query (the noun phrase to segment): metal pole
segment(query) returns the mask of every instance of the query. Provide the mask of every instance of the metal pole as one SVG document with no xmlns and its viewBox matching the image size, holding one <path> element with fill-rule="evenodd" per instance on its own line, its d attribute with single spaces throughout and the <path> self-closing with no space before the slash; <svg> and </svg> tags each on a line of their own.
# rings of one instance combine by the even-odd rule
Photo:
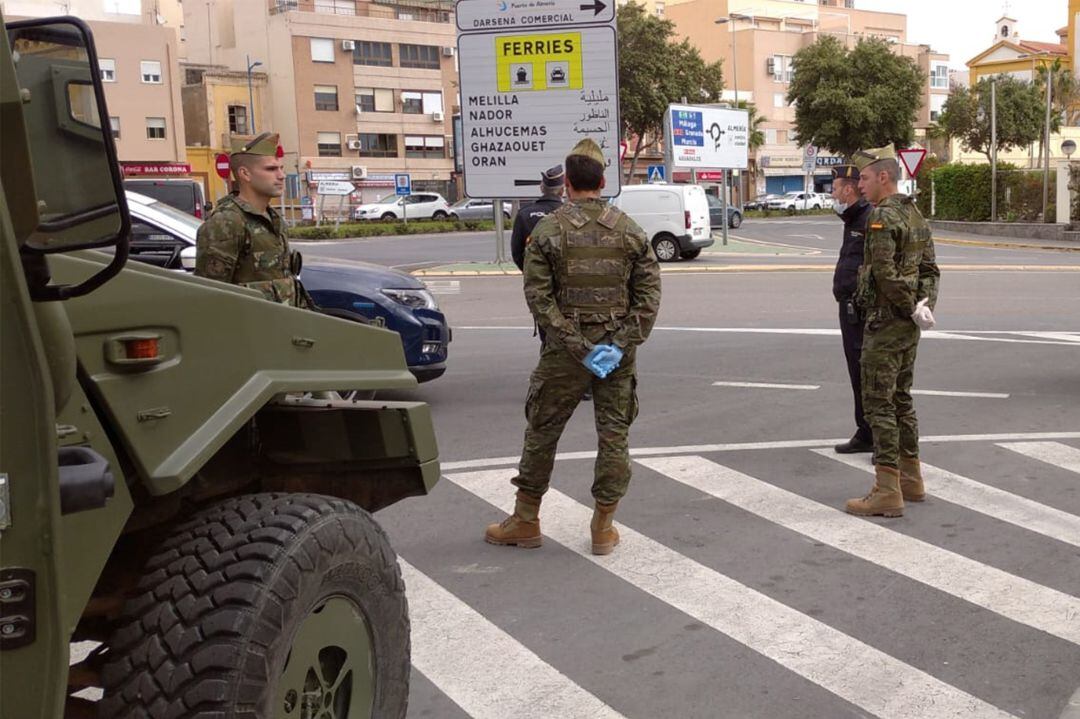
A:
<svg viewBox="0 0 1080 719">
<path fill-rule="evenodd" d="M 997 134 L 996 111 L 996 80 L 991 79 L 991 158 L 992 180 L 991 217 L 992 222 L 997 221 L 997 198 L 996 194 L 997 182 Z"/>
<path fill-rule="evenodd" d="M 503 264 L 505 261 L 505 255 L 504 244 L 505 234 L 503 208 L 503 200 L 497 199 L 493 202 L 495 218 L 496 250 L 495 260 L 496 264 Z"/>
<path fill-rule="evenodd" d="M 211 2 L 206 2 L 208 26 L 207 31 L 208 53 L 208 64 L 213 65 L 212 27 L 211 8 Z"/>
<path fill-rule="evenodd" d="M 728 216 L 728 202 L 727 198 L 728 182 L 728 169 L 722 169 L 722 178 L 723 186 L 721 194 L 722 214 L 722 234 L 723 240 L 722 245 L 728 246 L 728 231 L 729 227 Z"/>
<path fill-rule="evenodd" d="M 735 108 L 738 109 L 739 105 L 738 75 L 737 72 L 737 47 L 735 27 L 736 17 L 732 15 L 731 19 L 732 53 L 732 70 L 734 94 Z M 739 206 L 741 211 L 743 198 L 742 183 L 742 176 L 740 173 L 740 180 L 738 190 Z M 727 226 L 725 218 L 725 228 Z M 727 244 L 725 238 L 725 245 Z"/>
<path fill-rule="evenodd" d="M 246 55 L 247 67 L 247 78 L 249 94 L 249 111 L 251 118 L 251 134 L 253 135 L 257 134 L 255 122 L 255 117 L 253 97 L 252 74 L 251 75 L 252 65 L 250 60 L 250 56 Z"/>
<path fill-rule="evenodd" d="M 1046 96 L 1046 110 L 1044 134 L 1043 190 L 1042 203 L 1042 213 L 1043 223 L 1048 222 L 1048 186 L 1050 163 L 1050 130 L 1051 114 L 1052 92 L 1052 67 L 1046 66 L 1046 83 L 1047 87 Z"/>
</svg>

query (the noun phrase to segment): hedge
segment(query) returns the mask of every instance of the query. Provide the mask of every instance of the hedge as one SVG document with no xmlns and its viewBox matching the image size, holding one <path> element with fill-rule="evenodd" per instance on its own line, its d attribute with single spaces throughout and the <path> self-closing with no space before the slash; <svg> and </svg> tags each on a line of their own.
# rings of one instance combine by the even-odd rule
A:
<svg viewBox="0 0 1080 719">
<path fill-rule="evenodd" d="M 936 211 L 932 218 L 939 220 L 980 222 L 991 220 L 991 169 L 989 165 L 972 165 L 948 164 L 931 170 L 920 190 L 918 203 L 925 216 L 930 217 L 931 189 L 929 180 L 933 182 Z M 1036 222 L 1042 218 L 1042 172 L 1026 172 L 1010 164 L 999 164 L 997 181 L 998 221 Z M 1054 222 L 1055 210 L 1052 191 L 1046 221 Z M 1055 187 L 1055 172 L 1051 171 L 1050 186 Z"/>
<path fill-rule="evenodd" d="M 483 231 L 494 230 L 494 221 L 444 221 L 416 220 L 409 222 L 383 222 L 343 223 L 335 229 L 333 223 L 325 223 L 320 226 L 309 225 L 289 228 L 289 237 L 294 239 L 311 240 L 341 239 L 350 238 L 423 234 L 436 234 L 467 231 Z"/>
</svg>

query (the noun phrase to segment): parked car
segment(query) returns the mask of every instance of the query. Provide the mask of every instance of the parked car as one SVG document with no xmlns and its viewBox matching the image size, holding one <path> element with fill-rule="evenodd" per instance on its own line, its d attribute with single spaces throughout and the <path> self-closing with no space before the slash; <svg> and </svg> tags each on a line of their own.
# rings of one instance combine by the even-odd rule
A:
<svg viewBox="0 0 1080 719">
<path fill-rule="evenodd" d="M 769 201 L 780 199 L 783 195 L 775 194 L 766 194 L 755 197 L 754 199 L 744 203 L 743 210 L 762 210 L 767 209 Z"/>
<path fill-rule="evenodd" d="M 358 206 L 354 211 L 354 219 L 363 220 L 380 220 L 387 221 L 405 219 L 446 219 L 449 215 L 449 206 L 445 199 L 437 193 L 422 192 L 402 197 L 395 194 L 388 195 L 374 202 Z"/>
<path fill-rule="evenodd" d="M 698 257 L 703 249 L 713 244 L 708 203 L 704 189 L 697 185 L 672 185 L 655 183 L 653 184 L 624 186 L 620 195 L 614 199 L 612 204 L 624 211 L 642 227 L 649 238 L 660 261 L 667 262 Z"/>
<path fill-rule="evenodd" d="M 824 205 L 816 193 L 808 192 L 792 191 L 777 199 L 769 201 L 768 205 L 768 209 L 773 210 L 783 210 L 791 213 L 813 209 L 819 209 Z"/>
<path fill-rule="evenodd" d="M 494 201 L 489 199 L 464 199 L 449 207 L 449 215 L 452 219 L 469 220 L 494 220 Z M 503 203 L 503 215 L 509 220 L 511 214 L 509 203 Z"/>
<path fill-rule="evenodd" d="M 207 203 L 204 197 L 203 185 L 199 180 L 188 178 L 124 179 L 124 189 L 132 191 L 157 200 L 200 219 L 204 219 L 213 207 L 211 203 Z"/>
<path fill-rule="evenodd" d="M 833 199 L 831 195 L 827 193 L 815 193 L 817 198 L 821 201 L 821 207 L 825 209 L 831 209 L 835 204 Z"/>
<path fill-rule="evenodd" d="M 451 330 L 433 295 L 414 277 L 382 266 L 352 261 L 335 263 L 313 260 L 304 263 L 300 278 L 322 311 L 345 319 L 378 324 L 400 334 L 409 369 L 420 382 L 437 378 L 445 372 Z M 131 192 L 126 192 L 132 223 L 130 258 L 168 269 L 190 271 L 194 269 L 196 234 L 201 221 L 154 199 Z"/>
<path fill-rule="evenodd" d="M 720 199 L 710 194 L 706 195 L 709 206 L 710 225 L 712 229 L 723 228 L 723 204 Z M 727 209 L 728 222 L 728 226 L 733 229 L 740 228 L 742 221 L 742 214 L 736 206 L 729 205 Z"/>
</svg>

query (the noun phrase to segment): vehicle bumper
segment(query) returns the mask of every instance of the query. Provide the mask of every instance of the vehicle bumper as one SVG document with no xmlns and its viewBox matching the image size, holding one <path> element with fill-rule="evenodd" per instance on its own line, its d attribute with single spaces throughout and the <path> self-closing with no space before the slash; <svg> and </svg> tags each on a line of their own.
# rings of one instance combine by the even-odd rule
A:
<svg viewBox="0 0 1080 719">
<path fill-rule="evenodd" d="M 419 383 L 427 382 L 441 377 L 446 371 L 446 362 L 439 362 L 431 364 L 410 366 L 409 370 L 416 378 Z"/>
<path fill-rule="evenodd" d="M 696 238 L 689 234 L 682 235 L 677 237 L 681 251 L 686 252 L 698 249 L 706 248 L 714 244 L 714 240 L 710 231 L 703 237 Z"/>
</svg>

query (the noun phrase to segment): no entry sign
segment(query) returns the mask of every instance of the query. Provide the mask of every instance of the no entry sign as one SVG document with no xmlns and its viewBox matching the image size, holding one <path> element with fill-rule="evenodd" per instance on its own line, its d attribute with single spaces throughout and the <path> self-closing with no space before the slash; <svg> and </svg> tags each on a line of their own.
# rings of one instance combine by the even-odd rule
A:
<svg viewBox="0 0 1080 719">
<path fill-rule="evenodd" d="M 218 175 L 224 179 L 228 179 L 230 174 L 230 164 L 228 155 L 224 153 L 218 153 L 215 158 L 215 168 Z"/>
</svg>

